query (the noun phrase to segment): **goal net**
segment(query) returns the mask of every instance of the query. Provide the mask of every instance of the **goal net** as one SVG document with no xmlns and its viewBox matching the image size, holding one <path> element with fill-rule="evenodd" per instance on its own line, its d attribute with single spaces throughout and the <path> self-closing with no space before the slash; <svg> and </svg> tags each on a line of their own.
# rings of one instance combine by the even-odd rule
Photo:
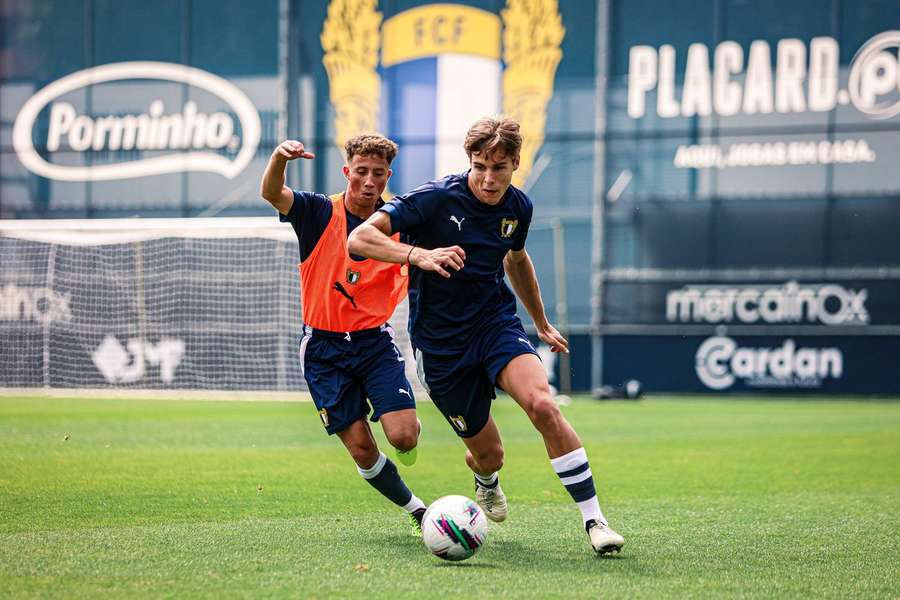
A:
<svg viewBox="0 0 900 600">
<path fill-rule="evenodd" d="M 298 278 L 299 247 L 292 228 L 268 217 L 252 218 L 96 220 L 62 221 L 0 221 L 0 380 L 0 387 L 180 389 L 306 391 L 298 356 L 302 317 Z M 408 312 L 405 300 L 391 320 L 398 345 L 404 353 L 409 381 L 419 388 L 406 326 Z"/>
</svg>

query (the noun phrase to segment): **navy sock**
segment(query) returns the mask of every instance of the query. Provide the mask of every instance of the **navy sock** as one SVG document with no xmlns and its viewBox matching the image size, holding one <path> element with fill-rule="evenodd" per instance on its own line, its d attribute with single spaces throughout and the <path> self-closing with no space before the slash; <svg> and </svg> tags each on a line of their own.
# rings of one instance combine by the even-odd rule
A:
<svg viewBox="0 0 900 600">
<path fill-rule="evenodd" d="M 405 508 L 410 505 L 414 497 L 412 493 L 401 478 L 394 463 L 387 458 L 383 453 L 379 453 L 379 457 L 375 464 L 370 469 L 364 469 L 357 467 L 360 474 L 369 484 L 396 505 Z"/>
</svg>

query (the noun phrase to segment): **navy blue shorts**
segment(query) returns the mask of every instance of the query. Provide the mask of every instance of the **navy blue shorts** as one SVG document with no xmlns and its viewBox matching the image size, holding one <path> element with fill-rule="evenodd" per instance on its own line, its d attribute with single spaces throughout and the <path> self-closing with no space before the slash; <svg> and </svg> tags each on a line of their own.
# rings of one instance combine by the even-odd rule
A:
<svg viewBox="0 0 900 600">
<path fill-rule="evenodd" d="M 371 330 L 359 335 L 355 333 L 322 335 L 305 327 L 300 346 L 301 368 L 320 417 L 329 435 L 342 431 L 358 420 L 366 418 L 372 406 L 371 420 L 376 421 L 386 413 L 415 407 L 414 394 L 405 373 L 405 363 L 401 353 L 393 341 L 393 331 L 388 325 L 378 330 Z"/>
<path fill-rule="evenodd" d="M 514 357 L 524 354 L 537 354 L 517 317 L 513 317 L 501 324 L 482 329 L 463 354 L 441 355 L 416 350 L 417 370 L 420 381 L 428 392 L 432 400 L 460 437 L 471 437 L 479 433 L 487 423 L 492 400 L 496 397 L 495 388 L 498 375 Z"/>
</svg>

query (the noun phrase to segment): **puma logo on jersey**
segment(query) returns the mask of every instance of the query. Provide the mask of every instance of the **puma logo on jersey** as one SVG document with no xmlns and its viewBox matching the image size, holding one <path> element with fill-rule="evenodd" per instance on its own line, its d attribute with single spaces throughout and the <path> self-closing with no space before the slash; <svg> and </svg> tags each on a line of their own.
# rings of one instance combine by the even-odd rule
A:
<svg viewBox="0 0 900 600">
<path fill-rule="evenodd" d="M 409 391 L 405 389 L 401 388 L 399 388 L 398 391 L 399 393 L 404 394 L 411 398 L 411 395 Z"/>
<path fill-rule="evenodd" d="M 530 341 L 521 337 L 518 338 L 518 340 L 530 348 L 534 349 L 533 348 L 533 346 Z"/>
<path fill-rule="evenodd" d="M 461 220 L 451 214 L 450 221 L 456 224 L 458 228 L 459 231 L 461 231 L 462 222 L 466 220 L 464 216 Z"/>
<path fill-rule="evenodd" d="M 337 291 L 346 298 L 350 301 L 354 308 L 358 308 L 357 307 L 354 297 L 350 295 L 344 287 L 340 282 L 334 282 L 333 289 Z"/>
</svg>

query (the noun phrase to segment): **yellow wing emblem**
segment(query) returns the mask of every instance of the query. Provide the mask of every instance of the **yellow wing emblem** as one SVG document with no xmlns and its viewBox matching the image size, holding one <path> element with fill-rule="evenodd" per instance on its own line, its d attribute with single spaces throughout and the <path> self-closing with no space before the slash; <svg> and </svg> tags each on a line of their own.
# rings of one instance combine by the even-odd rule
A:
<svg viewBox="0 0 900 600">
<path fill-rule="evenodd" d="M 381 38 L 382 13 L 377 11 L 377 0 L 331 0 L 320 38 L 324 54 L 323 61 L 329 81 L 331 103 L 335 111 L 334 125 L 335 129 L 334 142 L 343 154 L 343 146 L 346 140 L 358 134 L 378 131 L 381 84 L 381 79 L 377 72 Z"/>
<path fill-rule="evenodd" d="M 546 123 L 547 106 L 553 94 L 555 73 L 563 54 L 560 47 L 566 31 L 562 24 L 557 0 L 507 0 L 507 7 L 501 11 L 504 27 L 504 61 L 506 65 L 503 75 L 503 113 L 519 122 L 523 139 L 519 169 L 514 173 L 513 185 L 521 187 L 528 178 L 537 152 L 543 143 Z"/>
<path fill-rule="evenodd" d="M 556 0 L 507 0 L 506 8 L 502 10 L 504 59 L 502 112 L 520 123 L 524 141 L 520 156 L 520 164 L 512 183 L 520 188 L 530 175 L 536 154 L 544 142 L 547 106 L 553 94 L 555 74 L 562 56 L 561 45 L 565 32 Z M 377 11 L 378 0 L 331 0 L 320 39 L 324 53 L 323 62 L 328 75 L 331 101 L 334 111 L 334 142 L 343 152 L 343 144 L 348 138 L 363 132 L 379 131 L 381 79 L 377 72 L 381 43 L 383 14 Z M 435 4 L 442 10 L 471 8 L 449 4 Z"/>
</svg>

